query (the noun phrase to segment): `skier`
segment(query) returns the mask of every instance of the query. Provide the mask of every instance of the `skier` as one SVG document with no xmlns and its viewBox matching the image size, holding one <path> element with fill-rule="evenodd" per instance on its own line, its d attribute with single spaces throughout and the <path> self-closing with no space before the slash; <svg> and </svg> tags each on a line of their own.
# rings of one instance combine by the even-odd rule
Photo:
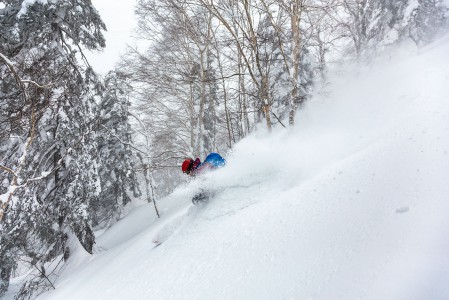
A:
<svg viewBox="0 0 449 300">
<path fill-rule="evenodd" d="M 188 158 L 183 162 L 182 167 L 182 171 L 188 175 L 193 176 L 193 177 L 197 175 L 203 174 L 209 171 L 225 166 L 226 160 L 217 153 L 210 153 L 206 158 L 202 164 L 199 158 L 196 158 L 194 161 L 192 158 Z M 200 192 L 195 195 L 192 199 L 192 203 L 196 205 L 199 202 L 204 202 L 214 195 L 214 191 L 207 190 L 201 189 Z"/>
<path fill-rule="evenodd" d="M 218 168 L 222 167 L 226 164 L 226 160 L 221 156 L 217 153 L 211 152 L 206 158 L 202 164 L 199 158 L 196 158 L 194 161 L 192 158 L 188 158 L 183 162 L 182 167 L 182 171 L 188 175 L 193 176 L 199 175 Z"/>
</svg>

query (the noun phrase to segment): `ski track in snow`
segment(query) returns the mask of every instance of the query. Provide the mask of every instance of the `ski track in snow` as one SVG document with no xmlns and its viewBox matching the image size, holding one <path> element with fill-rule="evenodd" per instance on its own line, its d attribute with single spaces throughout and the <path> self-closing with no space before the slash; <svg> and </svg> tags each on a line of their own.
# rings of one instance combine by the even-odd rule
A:
<svg viewBox="0 0 449 300">
<path fill-rule="evenodd" d="M 69 266 L 56 283 L 57 289 L 41 296 L 38 300 L 65 299 L 445 299 L 449 299 L 447 280 L 449 276 L 449 100 L 449 46 L 445 38 L 430 46 L 419 54 L 364 73 L 335 80 L 332 102 L 313 101 L 298 117 L 303 123 L 290 132 L 278 130 L 269 138 L 258 132 L 237 145 L 227 167 L 181 188 L 159 202 L 163 218 L 157 220 L 150 205 L 140 206 L 98 238 L 98 246 L 107 249 L 73 267 Z M 190 200 L 194 193 L 205 186 L 217 192 L 207 203 L 193 207 Z"/>
</svg>

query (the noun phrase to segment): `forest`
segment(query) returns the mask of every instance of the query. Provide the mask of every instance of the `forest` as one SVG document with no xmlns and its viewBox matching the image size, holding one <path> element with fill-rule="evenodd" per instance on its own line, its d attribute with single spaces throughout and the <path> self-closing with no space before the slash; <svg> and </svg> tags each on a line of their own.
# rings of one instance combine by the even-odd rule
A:
<svg viewBox="0 0 449 300">
<path fill-rule="evenodd" d="M 138 0 L 134 15 L 138 21 L 137 36 L 146 47 L 129 48 L 114 69 L 104 76 L 99 75 L 90 65 L 85 55 L 86 51 L 101 51 L 107 44 L 103 34 L 108 29 L 90 0 L 0 0 L 0 297 L 6 293 L 12 277 L 30 272 L 15 299 L 32 299 L 43 292 L 54 288 L 53 279 L 79 245 L 92 254 L 95 248 L 95 231 L 107 228 L 124 216 L 126 205 L 138 199 L 148 202 L 157 210 L 157 201 L 183 182 L 180 165 L 186 157 L 205 157 L 209 152 L 230 153 L 234 145 L 255 131 L 262 130 L 269 132 L 280 127 L 287 130 L 302 122 L 296 115 L 314 94 L 327 95 L 328 71 L 344 63 L 376 64 L 376 56 L 399 44 L 408 43 L 419 49 L 449 30 L 448 5 L 442 0 Z"/>
</svg>

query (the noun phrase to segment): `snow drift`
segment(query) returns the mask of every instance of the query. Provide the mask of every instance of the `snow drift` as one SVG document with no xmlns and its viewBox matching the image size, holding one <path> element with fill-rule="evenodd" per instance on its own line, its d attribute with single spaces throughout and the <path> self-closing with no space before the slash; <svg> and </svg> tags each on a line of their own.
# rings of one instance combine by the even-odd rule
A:
<svg viewBox="0 0 449 300">
<path fill-rule="evenodd" d="M 178 189 L 170 196 L 160 200 L 162 218 L 157 220 L 150 204 L 138 207 L 98 238 L 96 255 L 90 256 L 80 254 L 72 259 L 56 283 L 57 289 L 43 295 L 38 299 L 371 299 L 449 299 L 449 147 L 449 36 L 418 52 L 398 50 L 385 56 L 370 67 L 346 69 L 331 75 L 327 98 L 317 95 L 297 117 L 298 126 L 290 131 L 279 127 L 271 136 L 260 130 L 239 143 L 227 158 L 228 166 Z M 215 196 L 205 205 L 193 206 L 189 200 L 201 188 L 215 190 Z"/>
</svg>

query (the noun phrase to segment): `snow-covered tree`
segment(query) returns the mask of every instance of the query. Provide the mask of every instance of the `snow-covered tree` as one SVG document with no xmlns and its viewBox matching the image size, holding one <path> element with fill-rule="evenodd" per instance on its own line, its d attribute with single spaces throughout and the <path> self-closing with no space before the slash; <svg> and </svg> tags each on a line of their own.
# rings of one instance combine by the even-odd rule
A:
<svg viewBox="0 0 449 300">
<path fill-rule="evenodd" d="M 23 298 L 52 286 L 51 277 L 60 260 L 68 259 L 79 243 L 87 252 L 92 253 L 94 240 L 89 209 L 91 201 L 99 196 L 96 136 L 97 101 L 101 95 L 101 84 L 85 60 L 81 47 L 94 50 L 104 47 L 105 41 L 101 32 L 105 27 L 90 0 L 50 1 L 36 1 L 6 0 L 0 11 L 0 52 L 4 59 L 0 60 L 0 72 L 2 79 L 0 87 L 1 165 L 0 179 L 4 184 L 1 189 L 0 271 L 1 275 L 0 296 L 7 289 L 12 270 L 16 268 L 19 260 L 25 260 L 35 276 L 25 283 L 18 297 Z"/>
<path fill-rule="evenodd" d="M 408 35 L 417 45 L 421 46 L 433 41 L 438 34 L 449 28 L 448 15 L 448 8 L 442 0 L 418 0 L 418 6 L 414 8 L 411 14 L 406 31 Z"/>
<path fill-rule="evenodd" d="M 380 49 L 391 43 L 396 41 L 398 37 L 398 32 L 403 28 L 403 23 L 404 13 L 409 0 L 364 0 L 358 1 L 342 0 L 342 6 L 346 17 L 340 22 L 347 30 L 346 35 L 351 38 L 353 48 L 359 60 L 363 55 L 368 56 L 374 54 Z M 336 18 L 341 18 L 338 10 L 334 14 Z M 392 37 L 387 35 L 392 31 L 397 33 Z"/>
<path fill-rule="evenodd" d="M 90 210 L 93 216 L 93 226 L 107 226 L 107 223 L 114 220 L 119 217 L 123 207 L 134 198 L 139 197 L 141 194 L 138 186 L 136 170 L 137 157 L 134 153 L 132 147 L 132 132 L 131 125 L 129 121 L 129 111 L 130 107 L 129 94 L 131 88 L 127 82 L 125 76 L 119 72 L 112 71 L 106 75 L 104 82 L 105 87 L 99 107 L 99 113 L 98 120 L 99 130 L 96 141 L 98 149 L 99 161 L 99 177 L 101 192 L 91 203 Z"/>
</svg>

